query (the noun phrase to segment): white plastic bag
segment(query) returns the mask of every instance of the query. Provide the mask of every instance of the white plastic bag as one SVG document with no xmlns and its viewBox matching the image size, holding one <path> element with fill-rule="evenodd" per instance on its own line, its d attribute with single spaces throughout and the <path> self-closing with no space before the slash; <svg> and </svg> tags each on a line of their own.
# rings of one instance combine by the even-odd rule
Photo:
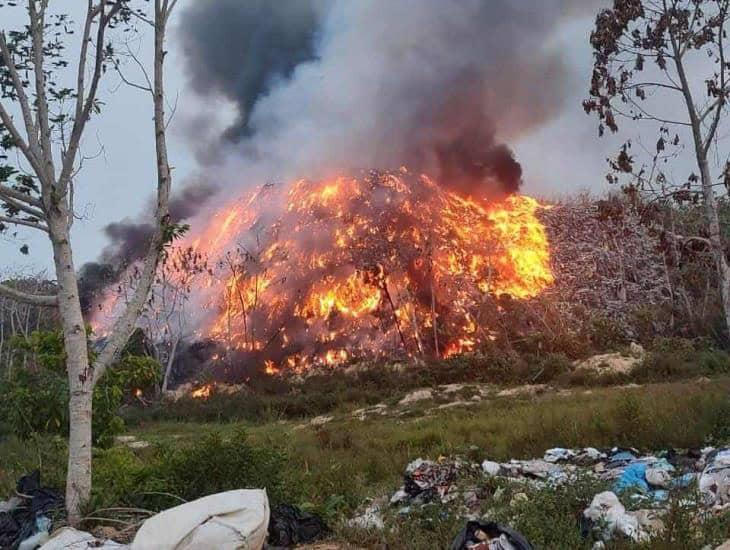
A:
<svg viewBox="0 0 730 550">
<path fill-rule="evenodd" d="M 265 490 L 235 490 L 208 496 L 164 511 L 146 520 L 138 532 L 131 546 L 131 550 L 178 550 L 229 549 L 260 550 L 264 545 L 267 533 L 270 514 L 268 499 Z"/>
</svg>

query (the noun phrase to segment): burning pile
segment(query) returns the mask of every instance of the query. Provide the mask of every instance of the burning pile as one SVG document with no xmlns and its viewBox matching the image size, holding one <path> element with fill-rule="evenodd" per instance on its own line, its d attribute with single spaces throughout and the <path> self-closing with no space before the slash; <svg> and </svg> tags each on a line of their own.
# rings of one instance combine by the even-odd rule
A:
<svg viewBox="0 0 730 550">
<path fill-rule="evenodd" d="M 441 186 L 424 175 L 413 175 L 404 169 L 397 173 L 369 172 L 363 178 L 343 177 L 321 182 L 298 181 L 288 186 L 267 184 L 219 211 L 203 230 L 190 235 L 171 253 L 174 274 L 165 278 L 166 284 L 184 286 L 195 306 L 198 338 L 220 341 L 226 355 L 257 364 L 270 375 L 284 369 L 300 371 L 314 365 L 337 365 L 353 358 L 402 357 L 443 357 L 468 351 L 492 336 L 488 327 L 478 322 L 480 309 L 495 295 L 507 294 L 519 299 L 533 298 L 553 282 L 546 231 L 535 214 L 543 206 L 529 197 L 514 195 L 495 201 L 467 198 Z"/>
</svg>

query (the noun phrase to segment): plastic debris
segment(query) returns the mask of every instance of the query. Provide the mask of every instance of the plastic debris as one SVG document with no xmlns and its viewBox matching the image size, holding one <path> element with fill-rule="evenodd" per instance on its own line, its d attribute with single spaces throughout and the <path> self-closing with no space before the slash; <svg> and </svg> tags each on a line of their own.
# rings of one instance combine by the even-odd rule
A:
<svg viewBox="0 0 730 550">
<path fill-rule="evenodd" d="M 257 550 L 262 548 L 266 538 L 270 517 L 269 503 L 265 490 L 234 490 L 207 496 L 164 511 L 146 520 L 136 535 L 131 546 L 131 550 L 144 550 L 152 548 L 163 550 L 178 550 L 198 548 L 237 549 Z"/>
<path fill-rule="evenodd" d="M 3 502 L 0 512 L 0 548 L 18 548 L 26 541 L 24 548 L 34 549 L 46 540 L 52 525 L 49 515 L 63 506 L 63 499 L 54 491 L 41 485 L 40 471 L 35 471 L 18 479 L 16 487 L 17 496 Z"/>
<path fill-rule="evenodd" d="M 706 504 L 709 506 L 722 506 L 730 504 L 730 447 L 711 451 L 707 454 L 706 461 L 707 464 L 699 478 L 699 489 L 702 494 Z"/>
<path fill-rule="evenodd" d="M 533 546 L 528 542 L 524 536 L 509 527 L 493 522 L 469 521 L 461 532 L 458 533 L 452 543 L 451 550 L 533 550 Z"/>
<path fill-rule="evenodd" d="M 307 544 L 322 539 L 328 532 L 328 527 L 319 517 L 303 511 L 296 506 L 286 505 L 280 505 L 272 510 L 268 530 L 269 534 L 268 545 L 274 546 L 288 547 L 303 543 Z"/>
<path fill-rule="evenodd" d="M 628 512 L 615 494 L 609 490 L 595 495 L 590 505 L 583 513 L 584 523 L 583 527 L 584 535 L 593 532 L 603 541 L 608 541 L 617 536 L 627 538 L 635 542 L 647 541 L 654 534 L 663 530 L 664 526 L 661 517 L 661 512 L 645 509 Z"/>
<path fill-rule="evenodd" d="M 501 467 L 499 463 L 490 461 L 488 460 L 484 460 L 481 465 L 482 470 L 488 475 L 495 476 L 499 474 Z"/>
<path fill-rule="evenodd" d="M 588 520 L 594 531 L 597 530 L 600 538 L 604 540 L 611 540 L 616 533 L 639 542 L 641 533 L 639 527 L 638 519 L 631 515 L 627 514 L 625 508 L 613 492 L 607 491 L 595 495 L 590 505 L 583 513 L 584 518 Z"/>
<path fill-rule="evenodd" d="M 406 468 L 404 476 L 404 485 L 403 489 L 410 498 L 418 497 L 421 501 L 426 502 L 437 498 L 442 500 L 446 496 L 457 477 L 457 471 L 461 465 L 457 462 L 443 461 L 441 463 L 428 460 L 417 459 L 409 464 Z"/>
<path fill-rule="evenodd" d="M 367 530 L 381 530 L 385 528 L 384 520 L 381 514 L 381 506 L 377 503 L 370 503 L 362 513 L 350 519 L 348 523 L 349 526 Z"/>
<path fill-rule="evenodd" d="M 637 490 L 643 492 L 649 492 L 649 486 L 646 480 L 646 471 L 647 467 L 645 463 L 636 462 L 628 465 L 624 468 L 622 473 L 618 480 L 615 483 L 613 487 L 614 492 L 618 493 L 630 490 Z"/>
<path fill-rule="evenodd" d="M 557 463 L 568 462 L 576 464 L 585 465 L 593 464 L 598 461 L 606 459 L 607 455 L 599 450 L 592 447 L 588 447 L 583 449 L 575 449 L 555 448 L 547 450 L 544 455 L 543 460 L 547 462 Z"/>
</svg>

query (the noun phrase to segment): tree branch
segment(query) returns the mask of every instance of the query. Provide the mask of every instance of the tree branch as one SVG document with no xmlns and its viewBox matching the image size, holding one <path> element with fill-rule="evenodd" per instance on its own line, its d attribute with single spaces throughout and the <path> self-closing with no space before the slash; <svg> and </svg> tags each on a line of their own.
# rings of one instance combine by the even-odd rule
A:
<svg viewBox="0 0 730 550">
<path fill-rule="evenodd" d="M 21 79 L 11 53 L 8 48 L 4 31 L 0 33 L 0 55 L 4 61 L 10 75 L 13 84 L 13 88 L 17 96 L 25 126 L 29 145 L 32 151 L 37 152 L 38 148 L 37 137 L 37 130 L 34 123 L 30 103 Z"/>
<path fill-rule="evenodd" d="M 38 295 L 30 294 L 0 283 L 0 295 L 16 301 L 32 305 L 48 307 L 57 307 L 57 297 L 48 295 Z"/>
<path fill-rule="evenodd" d="M 726 87 L 725 78 L 725 73 L 726 69 L 725 64 L 723 35 L 724 31 L 724 26 L 726 15 L 726 5 L 721 9 L 720 16 L 722 22 L 719 27 L 718 32 L 718 43 L 720 62 L 720 94 L 718 98 L 718 102 L 714 118 L 706 136 L 702 146 L 704 155 L 707 155 L 713 139 L 717 131 L 721 118 L 723 106 L 725 102 Z"/>
<path fill-rule="evenodd" d="M 51 131 L 48 112 L 48 103 L 46 89 L 46 76 L 44 70 L 44 39 L 46 2 L 40 2 L 40 12 L 36 11 L 36 1 L 29 1 L 29 12 L 32 43 L 33 63 L 35 79 L 35 87 L 36 97 L 35 101 L 36 113 L 36 127 L 39 131 L 40 147 L 42 155 L 42 173 L 37 175 L 44 178 L 51 187 L 55 182 L 55 178 L 53 158 L 53 149 L 51 141 Z"/>
<path fill-rule="evenodd" d="M 29 220 L 25 220 L 11 217 L 8 217 L 0 215 L 0 222 L 29 227 L 42 231 L 46 233 L 50 233 L 48 227 L 40 223 Z"/>
<path fill-rule="evenodd" d="M 9 206 L 17 210 L 22 211 L 34 218 L 42 220 L 46 220 L 44 213 L 40 211 L 30 207 L 22 203 L 18 202 L 11 198 L 4 196 L 0 192 L 0 202 L 4 202 Z"/>
<path fill-rule="evenodd" d="M 167 18 L 166 1 L 163 7 L 160 0 L 155 0 L 155 31 L 153 101 L 154 110 L 155 142 L 157 162 L 157 207 L 155 213 L 155 230 L 151 238 L 143 261 L 138 285 L 124 311 L 116 320 L 111 331 L 111 336 L 94 363 L 94 377 L 97 382 L 115 359 L 132 333 L 139 318 L 142 313 L 159 265 L 159 261 L 165 245 L 165 230 L 169 222 L 168 204 L 172 180 L 168 157 L 165 125 L 166 121 L 165 111 L 164 70 L 165 53 L 164 48 Z"/>
<path fill-rule="evenodd" d="M 0 120 L 12 138 L 15 146 L 19 148 L 36 173 L 40 170 L 40 164 L 33 150 L 30 146 L 23 138 L 14 124 L 12 119 L 4 106 L 0 102 Z"/>
<path fill-rule="evenodd" d="M 69 141 L 69 145 L 62 162 L 62 169 L 58 180 L 59 194 L 64 195 L 68 186 L 69 180 L 72 174 L 82 135 L 96 99 L 99 82 L 103 73 L 104 48 L 105 32 L 110 21 L 120 10 L 123 4 L 112 4 L 109 12 L 105 13 L 106 0 L 100 0 L 99 4 L 90 11 L 92 18 L 99 17 L 95 49 L 95 58 L 94 69 L 89 90 L 80 112 L 77 112 Z M 84 90 L 77 90 L 77 94 L 83 94 Z"/>
<path fill-rule="evenodd" d="M 0 196 L 2 196 L 10 198 L 36 208 L 42 211 L 43 205 L 40 200 L 0 183 Z M 40 217 L 45 217 L 44 213 L 40 211 Z"/>
</svg>

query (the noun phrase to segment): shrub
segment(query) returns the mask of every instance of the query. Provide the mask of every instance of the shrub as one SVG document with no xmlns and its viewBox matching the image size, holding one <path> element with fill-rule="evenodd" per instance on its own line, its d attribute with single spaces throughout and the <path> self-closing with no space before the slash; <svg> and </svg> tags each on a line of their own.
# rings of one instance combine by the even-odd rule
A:
<svg viewBox="0 0 730 550">
<path fill-rule="evenodd" d="M 55 433 L 64 435 L 68 434 L 68 382 L 65 367 L 65 355 L 61 333 L 57 331 L 35 332 L 27 339 L 15 338 L 10 344 L 24 353 L 29 360 L 25 366 L 15 365 L 7 382 L 0 387 L 0 423 L 7 425 L 8 430 L 22 438 L 38 433 Z M 93 402 L 94 409 L 92 430 L 95 444 L 108 447 L 115 435 L 123 431 L 124 423 L 117 413 L 125 397 L 137 388 L 142 389 L 153 387 L 159 379 L 161 367 L 153 358 L 127 355 L 119 363 L 108 370 L 94 389 Z"/>
<path fill-rule="evenodd" d="M 589 336 L 594 348 L 601 351 L 614 349 L 621 346 L 628 344 L 626 332 L 619 322 L 607 317 L 597 316 L 591 319 L 589 329 L 590 333 Z"/>
<path fill-rule="evenodd" d="M 191 444 L 179 446 L 156 446 L 139 456 L 127 448 L 114 448 L 103 452 L 97 457 L 94 468 L 94 487 L 98 492 L 94 496 L 93 504 L 97 507 L 120 505 L 142 506 L 148 508 L 160 509 L 175 503 L 170 501 L 171 495 L 189 501 L 211 494 L 228 490 L 248 488 L 265 488 L 271 501 L 275 503 L 285 501 L 285 496 L 281 474 L 286 461 L 283 453 L 275 449 L 251 445 L 245 431 L 239 429 L 229 439 L 216 432 L 207 434 Z"/>
</svg>

